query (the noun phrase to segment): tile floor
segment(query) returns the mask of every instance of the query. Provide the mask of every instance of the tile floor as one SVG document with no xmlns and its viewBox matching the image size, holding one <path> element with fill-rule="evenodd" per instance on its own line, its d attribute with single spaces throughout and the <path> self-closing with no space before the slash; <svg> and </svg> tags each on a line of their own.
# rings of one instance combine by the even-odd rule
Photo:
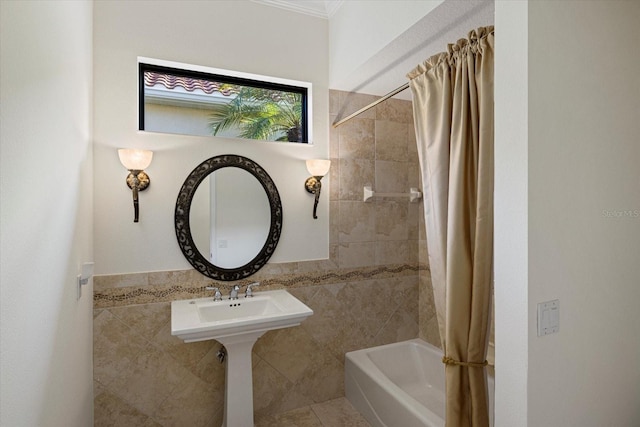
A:
<svg viewBox="0 0 640 427">
<path fill-rule="evenodd" d="M 370 425 L 349 402 L 344 396 L 333 400 L 293 410 L 288 412 L 273 416 L 264 417 L 256 420 L 255 426 L 258 427 L 363 427 L 370 427 Z"/>
</svg>

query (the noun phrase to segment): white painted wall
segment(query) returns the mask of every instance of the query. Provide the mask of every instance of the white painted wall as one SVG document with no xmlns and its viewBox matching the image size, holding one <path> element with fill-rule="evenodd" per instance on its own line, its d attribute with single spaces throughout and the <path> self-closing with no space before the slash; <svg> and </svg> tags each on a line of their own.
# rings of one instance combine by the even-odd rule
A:
<svg viewBox="0 0 640 427">
<path fill-rule="evenodd" d="M 328 25 L 326 20 L 245 1 L 200 2 L 196 1 L 130 2 L 97 1 L 94 6 L 95 128 L 95 240 L 96 274 L 109 274 L 189 268 L 176 243 L 173 220 L 175 202 L 180 187 L 192 169 L 207 158 L 222 154 L 241 154 L 257 162 L 269 173 L 278 187 L 283 204 L 284 224 L 280 242 L 271 262 L 328 258 L 328 188 L 323 192 L 317 221 L 312 219 L 313 197 L 303 189 L 307 173 L 304 160 L 310 158 L 328 158 Z M 137 60 L 139 56 L 310 82 L 313 86 L 313 145 L 269 143 L 212 137 L 197 137 L 137 132 Z M 140 194 L 140 222 L 134 225 L 131 195 L 124 183 L 126 172 L 119 162 L 115 151 L 120 147 L 138 147 L 154 150 L 154 159 L 147 171 L 152 179 L 149 189 Z"/>
<path fill-rule="evenodd" d="M 77 300 L 76 277 L 83 262 L 92 260 L 92 143 L 91 139 L 92 79 L 92 3 L 87 1 L 29 2 L 3 1 L 0 7 L 0 38 L 1 146 L 0 190 L 2 201 L 0 228 L 1 239 L 0 358 L 0 426 L 26 426 L 85 427 L 93 424 L 92 368 L 92 286 L 84 286 L 82 298 Z"/>
<path fill-rule="evenodd" d="M 529 398 L 528 425 L 537 426 L 636 426 L 640 425 L 640 268 L 640 85 L 638 77 L 640 66 L 640 3 L 624 1 L 594 1 L 590 2 L 529 2 Z M 536 303 L 556 299 L 560 299 L 560 330 L 559 334 L 538 338 L 534 332 Z M 632 217 L 608 217 L 606 212 L 632 211 Z"/>
<path fill-rule="evenodd" d="M 496 378 L 496 426 L 636 426 L 640 424 L 640 315 L 636 305 L 640 299 L 640 167 L 640 86 L 636 74 L 640 65 L 639 30 L 640 2 L 593 1 L 589 2 L 496 2 L 497 47 L 496 74 Z M 536 334 L 536 303 L 554 299 L 560 299 L 560 332 L 540 338 Z M 522 315 L 526 311 L 528 318 L 524 330 Z"/>
<path fill-rule="evenodd" d="M 527 2 L 499 2 L 495 4 L 496 39 L 494 100 L 495 129 L 494 245 L 495 351 L 495 427 L 515 427 L 526 426 L 527 408 L 528 336 L 529 332 L 528 317 L 528 141 L 528 61 Z"/>
</svg>

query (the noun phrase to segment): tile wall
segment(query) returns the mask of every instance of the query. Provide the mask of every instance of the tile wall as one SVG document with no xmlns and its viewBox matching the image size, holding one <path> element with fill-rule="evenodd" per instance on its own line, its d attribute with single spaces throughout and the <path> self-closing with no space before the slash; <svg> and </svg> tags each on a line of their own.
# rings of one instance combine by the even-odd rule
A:
<svg viewBox="0 0 640 427">
<path fill-rule="evenodd" d="M 439 341 L 428 268 L 421 203 L 413 204 L 403 199 L 378 200 L 367 203 L 362 202 L 363 185 L 370 185 L 379 192 L 405 192 L 411 187 L 421 188 L 410 101 L 390 99 L 331 132 L 330 213 L 330 260 L 266 265 L 251 281 L 261 281 L 261 290 L 285 288 L 315 311 L 300 327 L 269 332 L 259 339 L 253 350 L 254 406 L 256 420 L 344 396 L 344 354 L 349 351 L 419 337 L 439 346 Z M 94 277 L 94 341 L 95 425 L 176 426 L 212 426 L 221 424 L 224 394 L 224 367 L 216 359 L 219 343 L 212 341 L 186 344 L 170 335 L 170 300 L 209 295 L 205 288 L 214 282 L 191 270 Z M 330 91 L 330 113 L 332 121 L 376 100 L 374 96 Z M 219 283 L 222 288 L 230 287 L 230 283 Z"/>
</svg>

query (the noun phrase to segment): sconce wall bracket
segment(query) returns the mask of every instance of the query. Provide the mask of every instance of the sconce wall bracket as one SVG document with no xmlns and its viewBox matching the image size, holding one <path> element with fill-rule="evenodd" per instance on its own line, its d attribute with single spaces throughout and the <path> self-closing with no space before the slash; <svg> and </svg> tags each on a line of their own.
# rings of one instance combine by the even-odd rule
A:
<svg viewBox="0 0 640 427">
<path fill-rule="evenodd" d="M 321 185 L 322 187 L 321 180 L 322 176 L 310 176 L 305 182 L 305 188 L 309 193 L 314 194 L 315 198 L 314 197 L 313 218 L 317 220 L 317 207 L 321 190 Z"/>
<path fill-rule="evenodd" d="M 317 207 L 319 200 L 322 185 L 320 180 L 328 173 L 331 162 L 330 160 L 314 159 L 306 160 L 307 171 L 312 175 L 305 181 L 305 188 L 309 193 L 314 194 L 313 218 L 317 220 Z"/>
<path fill-rule="evenodd" d="M 134 170 L 129 173 L 126 179 L 127 186 L 132 190 L 136 184 L 135 178 L 137 174 L 137 183 L 138 191 L 142 191 L 146 189 L 150 184 L 150 179 L 148 175 L 143 171 L 136 171 Z"/>
<path fill-rule="evenodd" d="M 306 191 L 312 194 L 315 194 L 319 186 L 321 185 L 319 177 L 310 176 L 305 182 L 305 187 Z"/>
</svg>

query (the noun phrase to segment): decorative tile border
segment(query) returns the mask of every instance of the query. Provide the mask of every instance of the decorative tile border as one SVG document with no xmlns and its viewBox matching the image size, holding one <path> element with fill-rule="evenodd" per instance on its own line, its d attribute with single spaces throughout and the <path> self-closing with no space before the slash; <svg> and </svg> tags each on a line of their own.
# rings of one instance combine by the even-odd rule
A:
<svg viewBox="0 0 640 427">
<path fill-rule="evenodd" d="M 180 299 L 197 298 L 211 295 L 211 291 L 205 289 L 209 286 L 215 286 L 225 290 L 235 284 L 247 284 L 260 280 L 260 290 L 279 289 L 288 289 L 321 285 L 344 282 L 386 278 L 393 277 L 417 275 L 420 270 L 428 269 L 428 267 L 415 264 L 378 266 L 303 273 L 282 274 L 271 277 L 257 277 L 253 280 L 246 280 L 235 282 L 220 282 L 209 279 L 192 270 L 144 273 L 136 273 L 133 281 L 130 275 L 96 276 L 94 280 L 94 308 L 103 308 L 159 302 L 167 302 Z"/>
</svg>

